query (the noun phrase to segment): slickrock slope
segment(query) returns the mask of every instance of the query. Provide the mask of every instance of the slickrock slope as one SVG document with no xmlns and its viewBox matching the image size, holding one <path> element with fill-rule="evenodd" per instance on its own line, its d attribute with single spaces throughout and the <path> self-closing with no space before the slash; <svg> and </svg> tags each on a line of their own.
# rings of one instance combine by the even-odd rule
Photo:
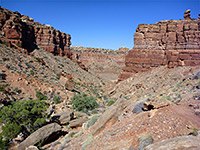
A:
<svg viewBox="0 0 200 150">
<path fill-rule="evenodd" d="M 126 56 L 128 52 L 128 48 L 121 47 L 119 50 L 112 50 L 97 48 L 92 48 L 74 47 L 70 47 L 71 51 L 73 54 L 73 60 L 79 63 L 81 63 L 87 68 L 90 73 L 95 74 L 102 78 L 107 80 L 116 81 L 122 69 L 125 65 L 125 56 Z"/>
<path fill-rule="evenodd" d="M 173 20 L 165 21 L 161 21 L 155 24 L 141 24 L 137 27 L 136 32 L 134 35 L 134 48 L 128 52 L 128 54 L 125 59 L 126 67 L 123 68 L 123 72 L 119 75 L 119 80 L 123 80 L 126 79 L 135 73 L 148 70 L 153 67 L 156 67 L 162 65 L 166 65 L 170 68 L 177 66 L 189 66 L 200 65 L 200 19 L 190 19 L 190 10 L 187 10 L 184 15 L 184 20 L 179 20 L 175 21 Z"/>
<path fill-rule="evenodd" d="M 13 43 L 20 47 L 26 49 L 28 53 L 32 52 L 38 46 L 55 55 L 66 56 L 71 57 L 71 54 L 69 50 L 70 49 L 71 41 L 70 43 L 71 36 L 60 31 L 55 29 L 49 25 L 43 25 L 38 22 L 34 22 L 34 20 L 33 19 L 21 14 L 17 12 L 13 12 L 6 9 L 0 7 L 0 34 L 4 36 L 8 39 L 9 43 Z M 0 39 L 4 41 L 6 40 L 2 39 Z"/>
</svg>

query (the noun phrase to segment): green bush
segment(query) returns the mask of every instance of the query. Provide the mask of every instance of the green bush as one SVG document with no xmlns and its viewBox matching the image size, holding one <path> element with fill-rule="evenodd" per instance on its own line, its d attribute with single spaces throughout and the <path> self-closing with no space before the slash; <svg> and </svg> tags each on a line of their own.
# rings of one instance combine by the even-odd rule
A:
<svg viewBox="0 0 200 150">
<path fill-rule="evenodd" d="M 19 47 L 21 47 L 21 43 L 17 43 L 15 44 Z"/>
<path fill-rule="evenodd" d="M 9 44 L 9 43 L 5 41 L 3 41 L 2 44 L 6 45 L 8 48 Z"/>
<path fill-rule="evenodd" d="M 40 58 L 38 57 L 34 58 L 39 62 L 40 62 Z"/>
<path fill-rule="evenodd" d="M 95 116 L 94 116 L 89 120 L 87 124 L 87 128 L 91 127 L 90 126 L 94 125 L 97 120 L 98 120 L 99 116 L 97 115 Z"/>
<path fill-rule="evenodd" d="M 199 133 L 198 132 L 198 129 L 197 128 L 193 128 L 193 133 L 196 137 Z"/>
<path fill-rule="evenodd" d="M 116 102 L 114 100 L 110 100 L 107 104 L 107 106 L 110 106 L 114 104 Z"/>
<path fill-rule="evenodd" d="M 9 124 L 8 124 L 4 126 L 2 126 L 2 130 L 1 134 L 5 139 L 6 141 L 14 138 L 19 134 L 22 129 L 23 128 L 16 123 L 11 123 Z"/>
<path fill-rule="evenodd" d="M 3 150 L 7 150 L 9 145 L 8 146 L 7 142 L 3 141 L 1 137 L 0 138 L 0 149 Z"/>
<path fill-rule="evenodd" d="M 34 75 L 35 74 L 33 70 L 30 70 L 30 73 L 33 77 Z"/>
<path fill-rule="evenodd" d="M 71 104 L 72 104 L 73 109 L 77 110 L 78 111 L 86 112 L 87 114 L 88 110 L 92 110 L 96 108 L 98 105 L 96 101 L 96 100 L 97 99 L 92 96 L 88 96 L 85 94 L 77 94 L 79 95 L 74 95 L 73 99 L 72 97 L 70 103 Z"/>
<path fill-rule="evenodd" d="M 53 100 L 55 104 L 59 104 L 61 101 L 60 102 L 60 98 L 61 97 L 57 96 L 53 98 Z"/>
<path fill-rule="evenodd" d="M 47 98 L 47 96 L 43 94 L 42 94 L 40 90 L 38 92 L 36 89 L 36 95 L 37 99 L 42 100 L 46 100 Z"/>
<path fill-rule="evenodd" d="M 59 73 L 57 74 L 56 75 L 56 79 L 58 79 L 59 81 L 60 77 L 60 73 Z"/>
<path fill-rule="evenodd" d="M 0 84 L 0 91 L 4 92 L 5 90 L 6 84 Z"/>
<path fill-rule="evenodd" d="M 15 137 L 22 131 L 22 127 L 23 127 L 27 130 L 23 130 L 25 132 L 28 134 L 30 134 L 39 128 L 47 122 L 45 120 L 46 114 L 44 113 L 49 105 L 44 101 L 40 100 L 27 100 L 29 101 L 14 102 L 10 105 L 2 107 L 4 108 L 0 111 L 0 123 L 3 124 L 2 129 L 2 133 L 1 131 L 0 136 L 4 141 L 8 142 Z"/>
</svg>

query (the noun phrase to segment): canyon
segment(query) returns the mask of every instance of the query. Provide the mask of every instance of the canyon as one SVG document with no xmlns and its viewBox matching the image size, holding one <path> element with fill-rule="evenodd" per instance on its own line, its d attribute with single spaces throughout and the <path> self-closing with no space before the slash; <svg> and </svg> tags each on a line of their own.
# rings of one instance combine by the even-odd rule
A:
<svg viewBox="0 0 200 150">
<path fill-rule="evenodd" d="M 129 49 L 124 47 L 119 48 L 119 50 L 112 50 L 97 48 L 91 48 L 75 47 L 71 47 L 70 49 L 72 53 L 72 60 L 73 60 L 84 65 L 90 73 L 98 75 L 99 77 L 109 81 L 116 82 L 118 79 L 118 77 L 121 72 L 123 67 L 125 67 L 125 57 L 127 54 Z"/>
<path fill-rule="evenodd" d="M 4 8 L 0 8 L 0 16 L 1 18 L 0 23 L 1 35 L 8 39 L 1 38 L 1 41 L 4 41 L 10 44 L 10 46 L 17 48 L 21 52 L 28 54 L 32 52 L 35 48 L 42 48 L 48 52 L 52 53 L 53 55 L 67 57 L 78 63 L 81 68 L 94 74 L 96 74 L 108 80 L 116 81 L 121 71 L 121 68 L 125 66 L 125 56 L 129 49 L 121 47 L 118 51 L 112 50 L 106 50 L 99 48 L 92 48 L 70 47 L 71 43 L 71 35 L 67 34 L 55 29 L 49 25 L 43 25 L 38 22 L 34 22 L 34 20 L 28 16 L 22 15 L 19 13 L 10 11 Z"/>
<path fill-rule="evenodd" d="M 76 46 L 71 46 L 71 39 L 74 36 L 67 34 L 55 29 L 49 25 L 43 25 L 29 17 L 0 7 L 0 119 L 0 149 L 21 150 L 36 150 L 40 149 L 55 150 L 111 150 L 162 149 L 166 150 L 193 149 L 200 149 L 199 141 L 200 125 L 200 17 L 194 20 L 190 16 L 190 9 L 184 13 L 184 20 L 172 20 L 160 21 L 154 24 L 139 24 L 134 35 L 134 46 L 130 51 L 127 47 L 122 47 L 116 50 Z M 31 123 L 37 127 L 30 133 L 30 123 L 27 125 L 20 120 L 30 120 L 40 115 L 36 107 L 42 110 L 42 115 L 46 115 L 42 123 L 37 120 Z M 44 110 L 40 105 L 29 106 L 21 111 L 19 111 L 24 104 L 29 102 L 46 103 L 48 108 Z M 14 110 L 18 117 L 11 111 L 5 111 L 14 107 L 15 103 L 19 108 Z M 30 113 L 32 118 L 23 118 L 23 116 Z M 10 122 L 5 122 L 11 118 L 18 118 L 14 119 Z M 6 140 L 6 136 L 11 136 Z M 86 106 L 82 109 L 77 109 Z"/>
</svg>

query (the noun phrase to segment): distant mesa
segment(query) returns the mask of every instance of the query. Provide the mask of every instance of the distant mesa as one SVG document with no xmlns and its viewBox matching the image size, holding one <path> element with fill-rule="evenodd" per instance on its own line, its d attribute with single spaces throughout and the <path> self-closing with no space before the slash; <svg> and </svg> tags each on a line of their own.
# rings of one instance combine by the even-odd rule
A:
<svg viewBox="0 0 200 150">
<path fill-rule="evenodd" d="M 98 54 L 113 55 L 119 55 L 117 54 L 121 55 L 120 54 L 122 55 L 127 54 L 127 53 L 129 49 L 125 47 L 120 47 L 119 50 L 108 49 L 98 48 L 87 47 L 77 46 L 74 47 L 73 45 L 71 48 L 70 46 L 71 51 L 77 53 L 91 53 Z"/>
</svg>

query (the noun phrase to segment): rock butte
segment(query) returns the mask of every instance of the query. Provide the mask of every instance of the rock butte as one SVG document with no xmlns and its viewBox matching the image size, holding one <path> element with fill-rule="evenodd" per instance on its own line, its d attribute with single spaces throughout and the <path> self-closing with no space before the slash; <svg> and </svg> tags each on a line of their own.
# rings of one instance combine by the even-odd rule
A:
<svg viewBox="0 0 200 150">
<path fill-rule="evenodd" d="M 156 67 L 162 65 L 166 65 L 170 68 L 178 66 L 189 66 L 200 65 L 200 18 L 196 19 L 190 18 L 190 10 L 187 10 L 184 14 L 184 20 L 179 20 L 175 21 L 173 20 L 165 21 L 161 21 L 155 24 L 141 24 L 137 26 L 136 32 L 134 35 L 134 47 L 130 50 L 125 58 L 125 66 L 122 72 L 119 77 L 119 81 L 124 80 L 128 78 L 132 75 L 138 72 L 143 71 L 149 70 L 151 68 Z"/>
</svg>

